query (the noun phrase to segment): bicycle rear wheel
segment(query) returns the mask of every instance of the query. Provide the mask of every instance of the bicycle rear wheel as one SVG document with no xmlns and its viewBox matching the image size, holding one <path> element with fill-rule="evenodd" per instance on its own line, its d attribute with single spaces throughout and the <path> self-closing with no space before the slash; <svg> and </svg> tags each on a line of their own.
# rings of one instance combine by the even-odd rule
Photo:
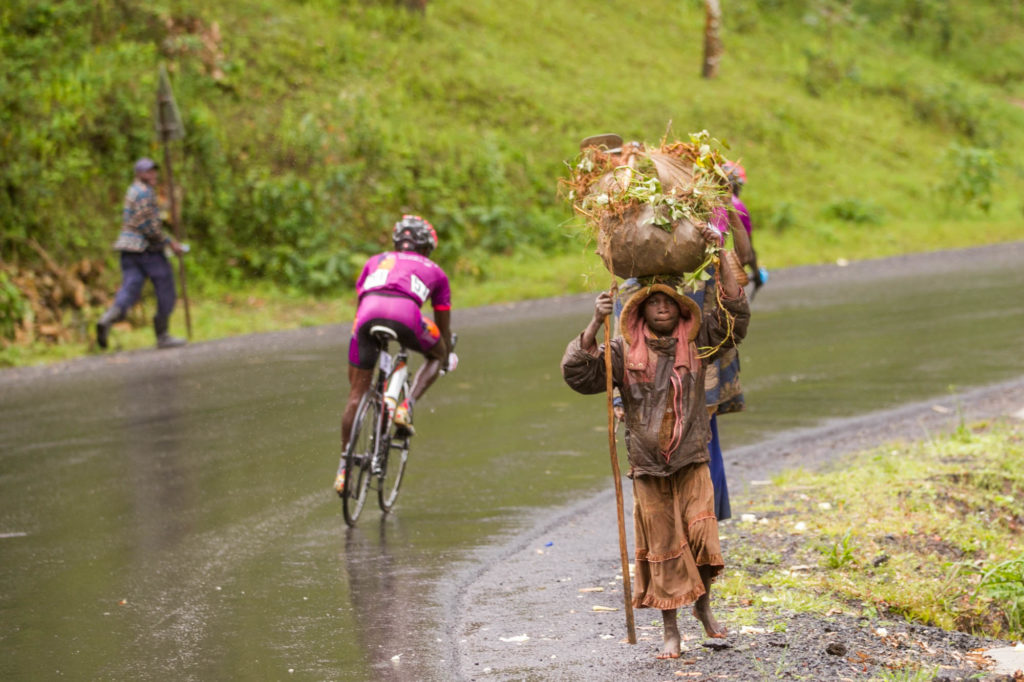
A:
<svg viewBox="0 0 1024 682">
<path fill-rule="evenodd" d="M 399 436 L 399 428 L 392 426 L 392 436 L 388 439 L 386 456 L 382 458 L 381 467 L 378 480 L 378 500 L 380 508 L 384 513 L 390 512 L 395 504 L 403 477 L 409 454 L 410 437 L 407 432 Z"/>
<path fill-rule="evenodd" d="M 371 465 L 377 446 L 377 432 L 379 425 L 379 409 L 380 405 L 375 394 L 371 389 L 362 397 L 355 416 L 346 453 L 346 480 L 341 498 L 344 519 L 350 527 L 354 527 L 365 503 L 371 477 Z"/>
</svg>

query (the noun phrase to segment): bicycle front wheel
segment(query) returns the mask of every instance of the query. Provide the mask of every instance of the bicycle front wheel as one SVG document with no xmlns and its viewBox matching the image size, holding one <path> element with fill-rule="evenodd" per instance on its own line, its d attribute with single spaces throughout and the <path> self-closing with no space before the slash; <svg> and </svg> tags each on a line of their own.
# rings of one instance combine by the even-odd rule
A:
<svg viewBox="0 0 1024 682">
<path fill-rule="evenodd" d="M 370 390 L 362 397 L 355 416 L 346 453 L 346 478 L 343 493 L 341 497 L 344 518 L 349 527 L 354 527 L 365 503 L 371 477 L 371 466 L 377 446 L 377 434 L 379 426 L 380 406 L 374 391 Z"/>
</svg>

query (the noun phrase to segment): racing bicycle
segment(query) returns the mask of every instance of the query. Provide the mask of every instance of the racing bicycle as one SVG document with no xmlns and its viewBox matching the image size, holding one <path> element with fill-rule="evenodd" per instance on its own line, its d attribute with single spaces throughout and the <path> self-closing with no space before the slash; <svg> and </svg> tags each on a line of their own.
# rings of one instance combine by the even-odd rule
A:
<svg viewBox="0 0 1024 682">
<path fill-rule="evenodd" d="M 385 515 L 394 508 L 409 456 L 411 433 L 408 429 L 394 423 L 394 407 L 401 404 L 410 393 L 408 360 L 410 351 L 400 344 L 398 351 L 393 357 L 389 350 L 390 343 L 399 341 L 396 332 L 384 325 L 374 325 L 369 332 L 379 347 L 375 376 L 370 387 L 361 399 L 354 418 L 348 446 L 342 455 L 338 473 L 346 473 L 341 495 L 343 517 L 350 527 L 354 526 L 363 509 L 371 488 L 376 490 L 379 507 Z M 452 346 L 456 336 L 452 333 Z"/>
</svg>

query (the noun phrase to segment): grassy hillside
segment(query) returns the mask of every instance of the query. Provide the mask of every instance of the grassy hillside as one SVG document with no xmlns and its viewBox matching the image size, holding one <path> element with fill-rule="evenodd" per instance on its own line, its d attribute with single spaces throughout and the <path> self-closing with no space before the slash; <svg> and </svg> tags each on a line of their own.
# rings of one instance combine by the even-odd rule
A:
<svg viewBox="0 0 1024 682">
<path fill-rule="evenodd" d="M 364 257 L 384 243 L 385 230 L 402 211 L 420 211 L 436 224 L 443 240 L 437 256 L 455 277 L 492 286 L 509 255 L 530 259 L 583 251 L 581 236 L 555 186 L 583 136 L 608 131 L 651 142 L 705 128 L 728 144 L 749 171 L 745 199 L 753 214 L 760 259 L 773 266 L 1019 239 L 1024 235 L 1024 6 L 1021 2 L 936 0 L 723 0 L 726 57 L 716 81 L 699 78 L 704 4 L 696 0 L 571 2 L 567 0 L 435 0 L 422 15 L 382 0 L 297 0 L 11 0 L 0 7 L 0 43 L 5 67 L 0 75 L 0 256 L 9 263 L 38 258 L 26 240 L 32 237 L 59 261 L 109 255 L 132 159 L 143 154 L 158 156 L 152 114 L 159 63 L 167 64 L 188 134 L 173 150 L 199 289 L 264 281 L 315 294 L 345 293 Z"/>
</svg>

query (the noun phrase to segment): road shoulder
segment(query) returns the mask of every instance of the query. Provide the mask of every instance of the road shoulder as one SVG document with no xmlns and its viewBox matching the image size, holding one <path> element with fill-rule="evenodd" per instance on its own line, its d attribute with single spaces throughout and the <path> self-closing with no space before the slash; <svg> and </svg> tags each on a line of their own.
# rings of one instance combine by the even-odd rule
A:
<svg viewBox="0 0 1024 682">
<path fill-rule="evenodd" d="M 456 578 L 447 626 L 452 666 L 445 674 L 462 679 L 662 679 L 748 672 L 769 660 L 814 679 L 863 679 L 886 660 L 871 625 L 843 616 L 827 619 L 799 616 L 783 632 L 730 636 L 727 648 L 707 649 L 695 620 L 682 612 L 679 619 L 686 649 L 680 662 L 655 661 L 653 655 L 660 644 L 660 613 L 649 609 L 634 611 L 639 645 L 624 644 L 625 626 L 614 496 L 610 488 L 566 507 L 537 514 L 529 528 L 496 547 L 481 549 Z M 1024 378 L 807 429 L 781 434 L 765 442 L 736 449 L 730 456 L 730 485 L 736 491 L 790 468 L 825 469 L 843 455 L 891 442 L 919 440 L 928 435 L 953 432 L 959 425 L 1014 414 L 1024 408 Z M 1010 644 L 905 623 L 899 636 L 916 643 L 917 650 L 937 652 L 928 659 L 954 680 L 977 671 L 968 661 L 972 649 L 1006 647 Z M 828 643 L 839 641 L 850 651 L 867 652 L 877 664 L 856 666 L 825 651 Z M 628 547 L 632 547 L 629 486 L 626 479 Z M 742 505 L 733 504 L 736 519 L 743 513 Z M 723 522 L 724 535 L 735 521 Z"/>
</svg>

